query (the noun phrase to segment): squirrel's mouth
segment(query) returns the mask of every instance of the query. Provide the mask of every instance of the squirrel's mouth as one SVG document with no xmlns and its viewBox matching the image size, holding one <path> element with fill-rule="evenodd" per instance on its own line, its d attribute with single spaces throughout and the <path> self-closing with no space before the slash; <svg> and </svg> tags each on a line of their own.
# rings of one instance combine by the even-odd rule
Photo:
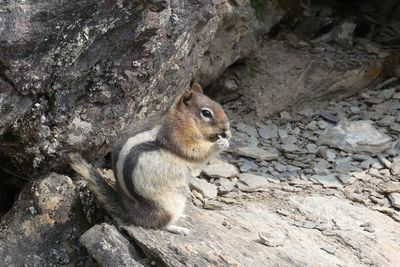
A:
<svg viewBox="0 0 400 267">
<path fill-rule="evenodd" d="M 220 133 L 216 134 L 210 136 L 209 139 L 212 143 L 213 142 L 217 141 L 220 137 L 223 138 L 230 139 L 231 135 L 231 132 L 228 130 L 224 131 Z"/>
<path fill-rule="evenodd" d="M 218 140 L 220 138 L 218 136 L 221 134 L 214 134 L 216 135 L 212 135 L 209 137 L 209 141 L 214 142 Z M 221 136 L 222 138 L 222 135 Z"/>
</svg>

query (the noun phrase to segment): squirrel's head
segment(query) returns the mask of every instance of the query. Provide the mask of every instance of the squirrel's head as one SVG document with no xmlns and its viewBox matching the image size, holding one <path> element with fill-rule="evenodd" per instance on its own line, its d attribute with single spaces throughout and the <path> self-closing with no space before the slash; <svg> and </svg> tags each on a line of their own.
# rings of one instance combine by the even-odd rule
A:
<svg viewBox="0 0 400 267">
<path fill-rule="evenodd" d="M 177 112 L 183 115 L 182 117 L 190 120 L 192 124 L 194 123 L 198 130 L 204 138 L 212 142 L 216 141 L 219 135 L 224 138 L 230 137 L 231 134 L 229 128 L 230 124 L 226 115 L 220 104 L 217 103 L 203 94 L 202 88 L 199 84 L 195 83 L 190 90 L 185 90 L 177 99 L 175 103 L 175 108 Z M 191 129 L 187 129 L 189 134 L 190 130 Z"/>
</svg>

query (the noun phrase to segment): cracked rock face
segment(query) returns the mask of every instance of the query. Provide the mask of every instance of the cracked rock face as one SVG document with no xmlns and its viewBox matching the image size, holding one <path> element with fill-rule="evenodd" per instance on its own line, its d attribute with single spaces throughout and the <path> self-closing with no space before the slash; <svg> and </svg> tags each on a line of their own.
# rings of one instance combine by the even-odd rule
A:
<svg viewBox="0 0 400 267">
<path fill-rule="evenodd" d="M 81 266 L 91 266 L 92 260 L 88 259 L 85 251 L 78 244 L 79 237 L 90 227 L 85 217 L 82 212 L 75 186 L 69 177 L 52 173 L 43 179 L 40 183 L 36 182 L 32 187 L 27 187 L 20 195 L 13 209 L 2 218 L 0 226 L 0 258 L 2 259 L 1 266 L 58 266 L 62 265 L 75 266 L 83 265 Z"/>
<path fill-rule="evenodd" d="M 67 152 L 78 151 L 92 157 L 107 150 L 121 129 L 148 116 L 160 113 L 178 92 L 187 87 L 192 80 L 198 81 L 205 85 L 216 79 L 229 65 L 248 54 L 255 47 L 257 32 L 267 32 L 280 18 L 271 7 L 266 12 L 265 21 L 257 20 L 248 1 L 146 1 L 108 0 L 104 1 L 86 0 L 81 1 L 53 0 L 38 1 L 28 0 L 7 1 L 0 2 L 0 110 L 3 115 L 0 119 L 0 147 L 5 157 L 10 158 L 15 165 L 24 164 L 26 173 L 33 176 L 34 171 L 40 169 L 42 173 L 62 165 Z"/>
</svg>

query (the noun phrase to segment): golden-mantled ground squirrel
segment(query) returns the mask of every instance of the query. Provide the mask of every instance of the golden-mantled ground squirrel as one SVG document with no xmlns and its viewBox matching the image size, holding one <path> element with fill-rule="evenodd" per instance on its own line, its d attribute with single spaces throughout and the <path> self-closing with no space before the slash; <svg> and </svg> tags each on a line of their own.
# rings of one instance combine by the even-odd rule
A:
<svg viewBox="0 0 400 267">
<path fill-rule="evenodd" d="M 116 182 L 116 189 L 110 186 L 96 169 L 90 165 L 78 155 L 71 156 L 73 169 L 87 181 L 89 189 L 94 192 L 107 211 L 128 223 L 151 228 L 162 228 L 177 234 L 188 235 L 190 231 L 186 228 L 173 225 L 183 214 L 188 194 L 188 180 L 191 170 L 205 163 L 214 155 L 228 148 L 230 135 L 229 122 L 225 113 L 220 105 L 204 95 L 200 85 L 195 84 L 190 90 L 186 90 L 180 95 L 162 118 L 157 122 L 149 123 L 140 130 L 117 143 L 114 148 L 112 154 L 113 170 Z"/>
</svg>

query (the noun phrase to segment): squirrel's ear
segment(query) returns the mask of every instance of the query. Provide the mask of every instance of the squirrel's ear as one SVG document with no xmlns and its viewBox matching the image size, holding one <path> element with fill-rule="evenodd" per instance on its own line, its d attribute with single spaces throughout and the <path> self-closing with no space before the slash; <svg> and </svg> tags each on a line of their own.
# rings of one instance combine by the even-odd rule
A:
<svg viewBox="0 0 400 267">
<path fill-rule="evenodd" d="M 178 98 L 177 109 L 182 109 L 190 104 L 191 101 L 193 97 L 193 92 L 190 90 L 185 90 Z"/>
<path fill-rule="evenodd" d="M 203 93 L 203 90 L 200 84 L 196 83 L 195 82 L 192 86 L 191 90 L 195 91 L 196 92 Z"/>
</svg>

